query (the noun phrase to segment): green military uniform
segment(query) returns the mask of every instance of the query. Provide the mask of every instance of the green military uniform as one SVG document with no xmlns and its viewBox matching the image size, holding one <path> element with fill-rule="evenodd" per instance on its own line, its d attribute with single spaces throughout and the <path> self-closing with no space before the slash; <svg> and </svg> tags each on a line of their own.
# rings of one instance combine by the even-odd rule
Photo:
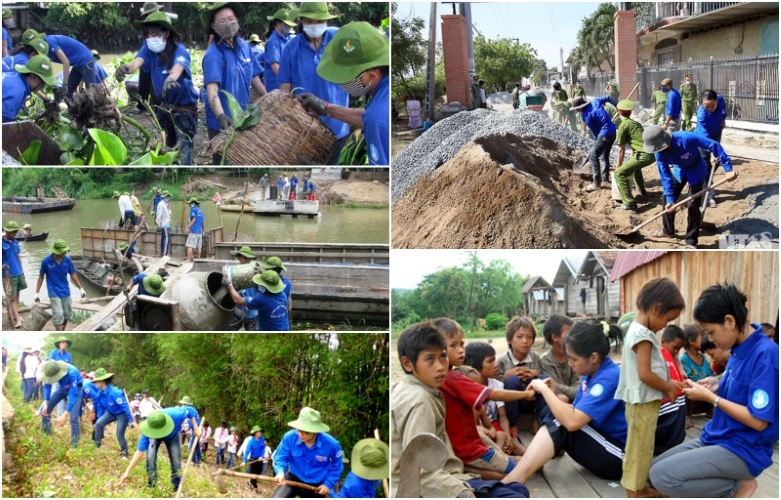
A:
<svg viewBox="0 0 781 500">
<path fill-rule="evenodd" d="M 581 87 L 574 87 L 572 91 L 573 95 L 573 97 L 585 96 L 585 89 Z"/>
<path fill-rule="evenodd" d="M 642 173 L 642 168 L 655 163 L 655 155 L 643 152 L 643 128 L 640 123 L 629 118 L 623 118 L 617 130 L 616 144 L 620 146 L 628 144 L 632 148 L 632 153 L 628 160 L 624 161 L 622 165 L 615 170 L 614 177 L 622 198 L 622 202 L 625 206 L 636 207 L 636 201 L 633 195 L 629 179 L 633 175 L 638 190 L 641 194 L 646 195 Z"/>
<path fill-rule="evenodd" d="M 479 84 L 473 82 L 471 86 L 472 100 L 472 110 L 477 109 L 481 107 L 481 97 Z"/>
<path fill-rule="evenodd" d="M 618 86 L 615 80 L 611 80 L 608 84 L 606 88 L 606 94 L 608 95 L 617 101 L 619 100 L 619 96 L 620 94 L 618 88 Z"/>
<path fill-rule="evenodd" d="M 613 123 L 617 129 L 621 125 L 622 119 L 617 109 L 613 104 L 609 102 L 605 102 L 602 107 L 607 111 L 610 116 Z"/>
<path fill-rule="evenodd" d="M 666 106 L 667 94 L 660 90 L 654 90 L 652 97 L 652 103 L 654 104 L 655 108 L 651 121 L 652 125 L 662 124 L 665 118 L 664 114 Z"/>
<path fill-rule="evenodd" d="M 681 85 L 680 90 L 682 104 L 682 108 L 681 112 L 682 116 L 682 131 L 690 131 L 692 128 L 692 124 L 691 120 L 696 111 L 696 104 L 698 96 L 698 90 L 696 84 L 692 83 L 688 85 Z"/>
<path fill-rule="evenodd" d="M 516 87 L 512 90 L 511 96 L 512 94 L 512 99 L 513 109 L 518 109 L 520 101 L 519 100 L 519 89 L 520 88 Z"/>
<path fill-rule="evenodd" d="M 569 108 L 564 106 L 568 101 L 569 98 L 567 93 L 563 88 L 558 90 L 554 90 L 552 94 L 552 102 L 554 114 L 554 119 L 561 123 L 564 123 L 568 116 Z"/>
</svg>

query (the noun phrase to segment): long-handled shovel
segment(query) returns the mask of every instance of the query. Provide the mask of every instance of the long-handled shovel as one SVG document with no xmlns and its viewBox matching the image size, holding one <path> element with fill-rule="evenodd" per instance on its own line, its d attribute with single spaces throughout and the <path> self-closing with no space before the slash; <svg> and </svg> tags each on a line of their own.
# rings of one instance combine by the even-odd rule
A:
<svg viewBox="0 0 781 500">
<path fill-rule="evenodd" d="M 194 455 L 194 451 L 199 444 L 198 436 L 196 435 L 192 446 L 189 452 L 189 456 L 184 468 L 180 482 L 179 486 L 176 493 L 175 498 L 179 498 L 182 490 L 183 483 L 191 464 L 192 459 Z M 205 419 L 202 419 L 198 429 L 202 432 Z"/>
<path fill-rule="evenodd" d="M 400 478 L 396 494 L 400 498 L 421 498 L 421 486 L 420 481 L 421 469 L 429 471 L 437 471 L 443 467 L 447 459 L 447 451 L 444 443 L 433 434 L 426 433 L 418 435 L 408 443 L 400 458 Z"/>
<path fill-rule="evenodd" d="M 703 197 L 700 213 L 701 211 L 700 220 L 700 229 L 714 229 L 716 224 L 706 222 L 704 218 L 706 211 L 708 207 L 708 197 L 707 195 Z M 708 191 L 713 190 L 713 177 L 716 169 L 710 164 L 710 173 L 708 182 L 707 187 Z"/>
<path fill-rule="evenodd" d="M 227 493 L 227 486 L 225 483 L 223 476 L 235 477 L 276 483 L 276 479 L 271 477 L 254 474 L 236 472 L 222 469 L 215 471 L 215 479 L 219 491 L 223 494 Z M 308 484 L 289 480 L 285 480 L 285 484 L 290 486 L 317 492 L 317 488 Z"/>
<path fill-rule="evenodd" d="M 729 179 L 724 179 L 713 185 L 711 186 L 713 187 L 704 189 L 674 204 L 671 208 L 673 211 L 708 192 L 710 188 L 715 188 L 729 181 Z M 668 211 L 663 209 L 663 211 L 655 215 L 626 232 L 614 232 L 618 236 L 630 236 L 657 219 L 663 216 Z"/>
</svg>

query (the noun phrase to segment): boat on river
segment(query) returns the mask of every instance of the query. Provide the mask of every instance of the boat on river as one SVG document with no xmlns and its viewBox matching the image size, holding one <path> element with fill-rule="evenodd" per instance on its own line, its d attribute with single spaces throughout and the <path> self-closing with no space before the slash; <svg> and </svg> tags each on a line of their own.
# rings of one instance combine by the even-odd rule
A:
<svg viewBox="0 0 781 500">
<path fill-rule="evenodd" d="M 43 213 L 58 211 L 72 210 L 75 206 L 77 200 L 70 198 L 46 198 L 24 197 L 3 197 L 2 202 L 2 212 L 30 214 Z"/>
</svg>

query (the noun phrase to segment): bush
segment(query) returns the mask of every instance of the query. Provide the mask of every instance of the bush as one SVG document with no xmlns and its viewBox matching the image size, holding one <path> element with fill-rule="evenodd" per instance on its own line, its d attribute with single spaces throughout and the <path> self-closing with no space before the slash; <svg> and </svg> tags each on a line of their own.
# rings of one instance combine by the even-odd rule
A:
<svg viewBox="0 0 781 500">
<path fill-rule="evenodd" d="M 487 330 L 497 330 L 505 328 L 508 321 L 507 316 L 501 313 L 490 313 L 485 317 L 486 327 Z"/>
<path fill-rule="evenodd" d="M 415 312 L 411 311 L 408 315 L 403 317 L 393 324 L 393 330 L 397 330 L 400 331 L 404 329 L 408 326 L 415 323 L 419 322 L 422 318 Z"/>
</svg>

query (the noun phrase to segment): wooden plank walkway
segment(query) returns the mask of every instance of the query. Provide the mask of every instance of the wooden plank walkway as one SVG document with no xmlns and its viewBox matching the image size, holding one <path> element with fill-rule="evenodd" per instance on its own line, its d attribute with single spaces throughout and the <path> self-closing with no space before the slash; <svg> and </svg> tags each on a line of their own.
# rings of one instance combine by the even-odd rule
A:
<svg viewBox="0 0 781 500">
<path fill-rule="evenodd" d="M 526 485 L 529 489 L 531 498 L 625 498 L 625 491 L 618 481 L 610 481 L 598 477 L 578 464 L 566 454 L 548 462 L 543 469 L 528 480 Z M 757 478 L 758 488 L 753 497 L 758 498 L 779 498 L 779 460 L 778 443 L 776 443 L 773 458 L 773 465 L 766 470 Z M 694 426 L 686 431 L 686 440 L 696 439 L 709 419 L 703 416 L 694 417 Z M 523 444 L 528 446 L 532 438 L 531 433 L 523 432 L 520 437 Z"/>
</svg>

